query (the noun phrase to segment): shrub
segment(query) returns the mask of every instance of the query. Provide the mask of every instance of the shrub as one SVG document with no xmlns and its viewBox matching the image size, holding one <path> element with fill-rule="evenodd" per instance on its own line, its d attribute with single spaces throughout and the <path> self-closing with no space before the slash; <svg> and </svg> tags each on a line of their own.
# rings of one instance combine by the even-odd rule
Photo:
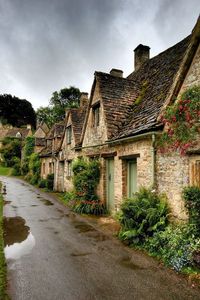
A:
<svg viewBox="0 0 200 300">
<path fill-rule="evenodd" d="M 47 187 L 47 180 L 45 179 L 40 179 L 38 183 L 38 185 L 40 188 L 44 188 Z"/>
<path fill-rule="evenodd" d="M 66 192 L 63 197 L 64 201 L 66 201 L 68 204 L 70 201 L 74 201 L 76 199 L 76 195 L 75 191 L 69 191 L 71 192 Z"/>
<path fill-rule="evenodd" d="M 73 210 L 78 213 L 83 214 L 100 215 L 106 214 L 107 211 L 106 208 L 103 203 L 95 201 L 79 201 L 81 202 L 76 202 L 74 206 L 73 205 Z"/>
<path fill-rule="evenodd" d="M 163 231 L 154 233 L 154 236 L 146 240 L 144 247 L 151 255 L 156 256 L 162 259 L 166 265 L 171 266 L 177 271 L 181 271 L 183 268 L 196 265 L 195 256 L 198 252 L 200 245 L 200 239 L 195 237 L 194 230 L 194 226 L 189 224 L 184 224 L 180 225 L 170 225 Z"/>
<path fill-rule="evenodd" d="M 19 176 L 21 173 L 21 162 L 20 158 L 16 157 L 13 157 L 12 160 L 12 170 L 11 175 L 15 176 Z"/>
<path fill-rule="evenodd" d="M 74 175 L 73 180 L 75 191 L 78 199 L 83 200 L 88 200 L 86 201 L 93 200 L 98 200 L 98 198 L 95 191 L 99 181 L 100 175 L 100 166 L 99 161 L 95 160 L 91 161 L 87 161 L 83 159 L 79 159 L 73 163 L 72 167 Z"/>
<path fill-rule="evenodd" d="M 54 174 L 52 173 L 53 174 L 48 174 L 47 177 L 46 182 L 46 186 L 48 190 L 53 190 L 54 184 Z"/>
<path fill-rule="evenodd" d="M 103 203 L 100 202 L 96 193 L 96 189 L 99 182 L 100 176 L 100 164 L 98 160 L 93 160 L 88 161 L 83 159 L 79 159 L 74 162 L 72 166 L 73 172 L 73 176 L 74 190 L 73 194 L 67 194 L 66 196 L 68 201 L 70 200 L 74 200 L 73 209 L 75 212 L 80 213 L 90 214 L 97 215 L 101 215 L 106 213 L 106 209 Z"/>
<path fill-rule="evenodd" d="M 183 190 L 183 197 L 185 201 L 185 205 L 188 210 L 189 218 L 189 222 L 195 226 L 196 232 L 197 235 L 200 236 L 200 188 L 196 187 L 188 187 Z"/>
<path fill-rule="evenodd" d="M 120 239 L 125 240 L 130 244 L 140 244 L 144 243 L 145 239 L 152 236 L 155 232 L 164 230 L 168 222 L 168 214 L 169 210 L 164 196 L 159 196 L 155 193 L 145 188 L 141 188 L 134 196 L 132 199 L 127 199 L 122 203 L 121 208 L 121 214 L 119 220 L 121 224 L 121 229 L 119 235 Z"/>
</svg>

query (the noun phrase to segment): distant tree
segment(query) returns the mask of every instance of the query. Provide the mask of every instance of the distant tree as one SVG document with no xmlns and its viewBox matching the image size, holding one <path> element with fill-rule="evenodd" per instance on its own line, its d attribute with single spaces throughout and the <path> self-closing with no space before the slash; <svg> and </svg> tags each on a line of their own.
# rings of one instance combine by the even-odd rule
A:
<svg viewBox="0 0 200 300">
<path fill-rule="evenodd" d="M 72 86 L 68 88 L 64 88 L 59 91 L 57 91 L 53 92 L 52 96 L 49 102 L 49 106 L 45 107 L 39 107 L 36 113 L 37 115 L 37 120 L 40 122 L 44 122 L 50 127 L 55 123 L 60 121 L 64 119 L 65 115 L 65 110 L 68 108 L 74 108 L 79 106 L 81 93 L 79 89 L 75 87 Z"/>
<path fill-rule="evenodd" d="M 20 127 L 29 124 L 33 126 L 35 129 L 36 121 L 36 115 L 34 110 L 30 102 L 24 99 L 20 99 L 16 97 L 9 94 L 2 94 L 4 95 L 0 95 L 0 121 L 4 124 L 8 123 L 16 127 Z"/>
<path fill-rule="evenodd" d="M 54 122 L 55 124 L 55 116 L 53 107 L 48 106 L 46 107 L 39 107 L 36 112 L 37 117 L 37 121 L 40 123 L 45 122 L 49 128 L 51 127 Z"/>
</svg>

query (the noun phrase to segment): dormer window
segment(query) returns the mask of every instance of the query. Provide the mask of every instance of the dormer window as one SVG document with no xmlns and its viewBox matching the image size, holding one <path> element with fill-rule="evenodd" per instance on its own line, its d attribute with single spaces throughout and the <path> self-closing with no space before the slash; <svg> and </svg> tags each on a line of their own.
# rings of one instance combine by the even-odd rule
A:
<svg viewBox="0 0 200 300">
<path fill-rule="evenodd" d="M 71 144 L 72 132 L 72 126 L 71 125 L 67 127 L 66 132 L 67 144 Z"/>
<path fill-rule="evenodd" d="M 98 103 L 94 105 L 92 109 L 93 117 L 93 125 L 94 127 L 98 127 L 99 126 L 100 116 L 100 103 Z"/>
</svg>

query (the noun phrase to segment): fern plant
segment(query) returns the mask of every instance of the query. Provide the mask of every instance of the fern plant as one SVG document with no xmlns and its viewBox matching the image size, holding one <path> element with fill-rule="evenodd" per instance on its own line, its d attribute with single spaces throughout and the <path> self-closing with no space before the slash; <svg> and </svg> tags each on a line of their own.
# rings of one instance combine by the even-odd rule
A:
<svg viewBox="0 0 200 300">
<path fill-rule="evenodd" d="M 121 229 L 119 235 L 120 239 L 125 240 L 130 244 L 142 244 L 147 237 L 153 236 L 154 232 L 160 231 L 164 230 L 168 223 L 168 216 L 169 210 L 164 196 L 159 196 L 155 193 L 145 188 L 140 188 L 139 192 L 135 193 L 134 197 L 130 199 L 126 199 L 121 206 L 121 214 L 119 220 L 121 225 Z"/>
</svg>

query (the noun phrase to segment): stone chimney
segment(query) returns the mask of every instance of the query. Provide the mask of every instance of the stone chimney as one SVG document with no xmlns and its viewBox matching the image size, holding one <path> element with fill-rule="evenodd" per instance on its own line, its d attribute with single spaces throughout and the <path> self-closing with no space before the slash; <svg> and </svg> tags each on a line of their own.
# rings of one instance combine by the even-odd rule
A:
<svg viewBox="0 0 200 300">
<path fill-rule="evenodd" d="M 146 45 L 139 44 L 134 50 L 135 55 L 134 56 L 134 61 L 135 71 L 136 71 L 149 59 L 150 55 L 150 47 L 148 46 L 144 46 Z"/>
<path fill-rule="evenodd" d="M 82 92 L 80 98 L 80 108 L 84 107 L 88 102 L 88 93 L 84 92 Z"/>
<path fill-rule="evenodd" d="M 118 69 L 111 69 L 110 74 L 111 75 L 117 77 L 123 78 L 123 71 Z"/>
<path fill-rule="evenodd" d="M 31 124 L 27 124 L 27 129 L 31 130 L 32 128 Z"/>
</svg>

